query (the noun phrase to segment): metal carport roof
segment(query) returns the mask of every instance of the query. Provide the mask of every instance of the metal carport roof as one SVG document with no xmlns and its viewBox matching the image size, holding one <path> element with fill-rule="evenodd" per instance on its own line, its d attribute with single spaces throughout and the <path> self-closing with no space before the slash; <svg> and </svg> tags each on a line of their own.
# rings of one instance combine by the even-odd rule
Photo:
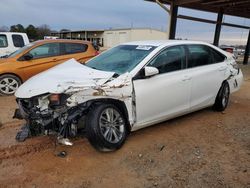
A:
<svg viewBox="0 0 250 188">
<path fill-rule="evenodd" d="M 244 60 L 243 64 L 247 64 L 250 53 L 250 26 L 241 25 L 223 22 L 223 16 L 224 14 L 228 15 L 241 17 L 250 19 L 250 0 L 144 0 L 146 1 L 155 2 L 167 11 L 170 15 L 169 35 L 169 39 L 175 39 L 177 17 L 178 18 L 185 19 L 202 22 L 213 24 L 217 24 L 216 25 L 214 37 L 214 45 L 218 45 L 220 36 L 221 28 L 222 25 L 233 27 L 243 28 L 244 29 L 248 29 L 249 31 L 248 39 L 246 47 Z M 199 18 L 193 17 L 186 15 L 178 15 L 178 7 L 188 8 L 197 10 L 201 11 L 205 11 L 214 13 L 218 13 L 217 21 L 213 20 Z M 170 5 L 170 10 L 162 5 L 166 4 Z"/>
<path fill-rule="evenodd" d="M 174 3 L 175 5 L 187 8 L 189 8 L 204 11 L 212 12 L 217 13 L 223 8 L 224 14 L 241 17 L 250 18 L 250 0 L 160 0 L 161 3 L 168 4 Z M 148 1 L 155 2 L 155 0 L 145 0 Z"/>
</svg>

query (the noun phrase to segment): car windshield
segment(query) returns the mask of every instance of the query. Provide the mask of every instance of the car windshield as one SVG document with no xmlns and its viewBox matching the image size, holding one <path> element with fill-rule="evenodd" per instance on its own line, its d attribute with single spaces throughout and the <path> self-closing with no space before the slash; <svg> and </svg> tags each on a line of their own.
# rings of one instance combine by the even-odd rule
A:
<svg viewBox="0 0 250 188">
<path fill-rule="evenodd" d="M 114 72 L 120 75 L 126 72 L 129 72 L 137 65 L 151 52 L 156 48 L 155 46 L 143 45 L 120 45 L 109 50 L 92 59 L 86 63 L 86 66 L 99 70 L 105 71 Z"/>
<path fill-rule="evenodd" d="M 17 50 L 9 55 L 8 57 L 14 57 L 19 54 L 20 54 L 34 45 L 34 43 L 30 43 L 25 46 Z"/>
</svg>

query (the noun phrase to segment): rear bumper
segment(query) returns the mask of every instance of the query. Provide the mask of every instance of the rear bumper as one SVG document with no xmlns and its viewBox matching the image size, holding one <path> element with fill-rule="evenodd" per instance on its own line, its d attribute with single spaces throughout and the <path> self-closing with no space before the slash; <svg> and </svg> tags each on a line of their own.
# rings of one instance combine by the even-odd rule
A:
<svg viewBox="0 0 250 188">
<path fill-rule="evenodd" d="M 243 82 L 243 75 L 241 70 L 239 70 L 238 74 L 234 76 L 231 77 L 228 81 L 230 88 L 230 93 L 232 93 L 239 90 Z"/>
</svg>

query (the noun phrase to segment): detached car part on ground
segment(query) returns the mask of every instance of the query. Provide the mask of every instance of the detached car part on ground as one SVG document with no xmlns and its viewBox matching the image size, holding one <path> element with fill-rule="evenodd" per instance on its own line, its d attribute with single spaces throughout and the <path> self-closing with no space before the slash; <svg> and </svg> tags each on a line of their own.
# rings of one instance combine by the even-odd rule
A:
<svg viewBox="0 0 250 188">
<path fill-rule="evenodd" d="M 15 113 L 15 117 L 25 119 L 27 125 L 17 134 L 17 139 L 22 141 L 30 136 L 45 134 L 56 134 L 59 142 L 64 144 L 71 145 L 69 138 L 74 137 L 80 129 L 85 129 L 87 137 L 92 145 L 100 151 L 111 151 L 120 148 L 123 144 L 129 132 L 204 108 L 211 106 L 218 111 L 222 111 L 227 107 L 230 93 L 238 90 L 243 80 L 243 76 L 233 57 L 227 53 L 212 45 L 200 42 L 178 41 L 147 41 L 128 43 L 115 47 L 88 61 L 86 65 L 81 65 L 72 59 L 35 76 L 30 79 L 19 88 L 15 94 L 19 108 Z"/>
</svg>

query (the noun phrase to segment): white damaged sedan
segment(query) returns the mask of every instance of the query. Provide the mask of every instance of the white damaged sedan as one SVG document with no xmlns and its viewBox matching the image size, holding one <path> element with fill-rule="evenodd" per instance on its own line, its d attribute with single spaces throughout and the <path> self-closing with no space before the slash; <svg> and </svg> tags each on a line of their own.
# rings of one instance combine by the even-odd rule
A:
<svg viewBox="0 0 250 188">
<path fill-rule="evenodd" d="M 224 111 L 228 104 L 230 93 L 238 90 L 242 84 L 243 76 L 234 59 L 231 55 L 212 45 L 203 42 L 181 41 L 173 41 L 146 41 L 126 43 L 113 48 L 88 61 L 85 66 L 72 59 L 37 75 L 25 82 L 15 93 L 19 107 L 15 112 L 14 117 L 26 120 L 26 124 L 16 136 L 17 141 L 24 141 L 27 137 L 45 134 L 56 134 L 60 143 L 71 145 L 70 138 L 76 136 L 80 129 L 85 130 L 88 139 L 95 148 L 101 151 L 111 151 L 120 148 L 123 144 L 130 131 L 134 131 L 166 120 L 211 106 L 218 111 Z"/>
</svg>

